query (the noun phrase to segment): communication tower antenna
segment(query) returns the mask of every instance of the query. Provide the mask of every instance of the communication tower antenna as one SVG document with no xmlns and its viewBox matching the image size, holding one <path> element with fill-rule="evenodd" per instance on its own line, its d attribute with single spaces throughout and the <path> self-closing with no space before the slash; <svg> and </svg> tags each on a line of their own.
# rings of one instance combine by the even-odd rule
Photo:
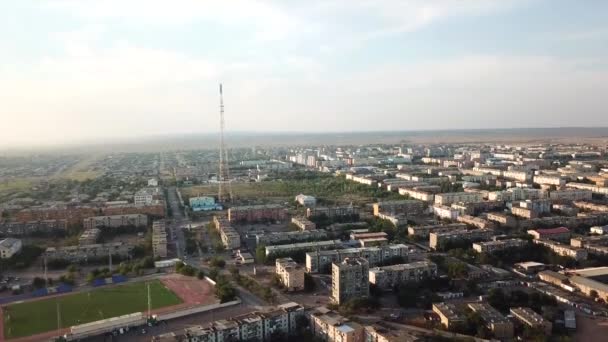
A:
<svg viewBox="0 0 608 342">
<path fill-rule="evenodd" d="M 225 145 L 224 132 L 225 125 L 224 116 L 224 112 L 223 93 L 222 84 L 219 85 L 220 97 L 220 149 L 219 154 L 218 193 L 218 200 L 220 203 L 232 201 L 233 198 L 228 165 L 228 153 Z"/>
</svg>

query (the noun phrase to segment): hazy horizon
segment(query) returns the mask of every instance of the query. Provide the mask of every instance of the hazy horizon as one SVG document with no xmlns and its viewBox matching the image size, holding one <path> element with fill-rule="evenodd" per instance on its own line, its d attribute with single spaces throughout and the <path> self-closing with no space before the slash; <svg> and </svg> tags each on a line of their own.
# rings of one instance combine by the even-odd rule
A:
<svg viewBox="0 0 608 342">
<path fill-rule="evenodd" d="M 241 0 L 231 2 L 183 0 L 172 3 L 161 1 L 26 0 L 0 3 L 0 32 L 2 51 L 0 55 L 0 100 L 2 104 L 0 150 L 125 142 L 165 137 L 218 134 L 218 83 L 224 83 L 227 134 L 278 133 L 312 134 L 317 133 L 440 131 L 444 130 L 596 127 L 608 127 L 607 104 L 608 80 L 608 1 L 589 0 L 583 4 L 562 0 L 459 0 L 313 1 L 306 2 Z"/>
</svg>

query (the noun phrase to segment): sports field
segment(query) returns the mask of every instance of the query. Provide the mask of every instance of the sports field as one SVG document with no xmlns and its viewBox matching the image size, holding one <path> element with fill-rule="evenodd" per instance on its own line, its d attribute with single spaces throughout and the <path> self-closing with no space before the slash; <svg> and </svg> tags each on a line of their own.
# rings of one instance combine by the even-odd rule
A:
<svg viewBox="0 0 608 342">
<path fill-rule="evenodd" d="M 4 308 L 4 339 L 15 338 L 47 332 L 58 328 L 57 307 L 59 305 L 61 326 L 62 328 L 136 312 L 146 311 L 148 306 L 147 301 L 147 284 L 150 284 L 151 305 L 152 309 L 175 305 L 182 303 L 181 299 L 158 280 L 147 282 L 141 282 L 99 289 L 52 298 L 44 299 L 9 305 Z"/>
</svg>

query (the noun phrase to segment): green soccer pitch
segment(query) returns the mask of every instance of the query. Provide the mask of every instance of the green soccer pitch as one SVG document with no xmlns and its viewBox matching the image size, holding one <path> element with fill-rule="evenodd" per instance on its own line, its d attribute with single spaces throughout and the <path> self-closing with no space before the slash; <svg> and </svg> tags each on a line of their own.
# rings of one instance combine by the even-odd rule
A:
<svg viewBox="0 0 608 342">
<path fill-rule="evenodd" d="M 154 309 L 179 304 L 183 301 L 174 293 L 157 280 L 149 282 L 140 282 L 90 290 L 85 292 L 75 293 L 53 298 L 43 299 L 4 306 L 4 339 L 28 336 L 51 331 L 57 329 L 57 304 L 59 304 L 61 323 L 61 329 L 76 325 L 137 312 L 144 312 L 148 309 L 147 294 L 147 284 L 150 284 L 151 308 Z"/>
</svg>

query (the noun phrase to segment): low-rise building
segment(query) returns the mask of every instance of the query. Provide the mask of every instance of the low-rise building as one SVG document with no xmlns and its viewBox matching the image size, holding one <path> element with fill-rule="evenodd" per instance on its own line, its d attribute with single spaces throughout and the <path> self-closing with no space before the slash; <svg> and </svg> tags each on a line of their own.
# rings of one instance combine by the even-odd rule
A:
<svg viewBox="0 0 608 342">
<path fill-rule="evenodd" d="M 469 303 L 468 306 L 472 311 L 480 314 L 481 318 L 485 324 L 488 329 L 494 334 L 494 336 L 500 339 L 510 339 L 513 337 L 514 329 L 513 325 L 509 319 L 508 319 L 490 305 L 486 303 Z"/>
<path fill-rule="evenodd" d="M 491 238 L 494 233 L 490 230 L 485 230 L 478 229 L 474 230 L 457 230 L 445 232 L 435 232 L 429 234 L 429 246 L 433 249 L 443 248 L 441 247 L 449 241 L 457 240 L 478 241 L 483 240 L 487 240 Z"/>
<path fill-rule="evenodd" d="M 69 262 L 74 262 L 91 261 L 95 259 L 104 259 L 111 255 L 114 257 L 127 258 L 130 254 L 134 246 L 120 242 L 114 243 L 77 246 L 55 247 L 48 247 L 45 252 L 45 254 L 48 260 L 65 260 Z"/>
<path fill-rule="evenodd" d="M 365 337 L 365 330 L 363 326 L 346 318 L 331 310 L 325 307 L 318 307 L 310 310 L 308 314 L 311 330 L 314 336 L 318 337 L 320 340 L 330 342 L 363 342 Z"/>
<path fill-rule="evenodd" d="M 457 221 L 480 229 L 489 229 L 494 228 L 494 224 L 490 221 L 480 217 L 476 217 L 468 215 L 460 215 L 457 217 Z"/>
<path fill-rule="evenodd" d="M 568 283 L 568 277 L 564 274 L 549 270 L 545 270 L 538 273 L 538 277 L 543 281 L 556 286 L 562 287 L 563 285 Z"/>
<path fill-rule="evenodd" d="M 425 202 L 430 203 L 434 202 L 435 194 L 432 192 L 419 189 L 415 188 L 399 188 L 398 192 L 399 192 L 400 195 L 406 195 L 411 198 Z"/>
<path fill-rule="evenodd" d="M 0 222 L 0 234 L 7 236 L 27 236 L 35 234 L 54 235 L 64 235 L 67 231 L 67 220 L 63 219 L 52 219 L 50 220 L 29 221 L 23 222 Z"/>
<path fill-rule="evenodd" d="M 191 197 L 189 200 L 189 205 L 193 212 L 221 210 L 223 209 L 222 205 L 216 202 L 214 197 L 208 196 L 200 196 L 198 197 Z"/>
<path fill-rule="evenodd" d="M 270 204 L 266 205 L 238 206 L 237 207 L 228 208 L 228 222 L 238 222 L 242 223 L 247 222 L 276 221 L 285 221 L 287 218 L 287 209 L 280 205 L 273 205 Z"/>
<path fill-rule="evenodd" d="M 18 239 L 12 238 L 6 238 L 0 241 L 0 259 L 8 259 L 20 252 L 22 248 L 22 241 Z"/>
<path fill-rule="evenodd" d="M 515 227 L 517 224 L 517 219 L 514 217 L 510 215 L 503 213 L 488 213 L 486 217 L 490 221 L 495 222 L 503 226 L 508 227 Z"/>
<path fill-rule="evenodd" d="M 517 307 L 515 308 L 510 308 L 510 312 L 517 320 L 526 325 L 534 329 L 537 329 L 544 332 L 546 336 L 550 336 L 552 332 L 552 323 L 543 318 L 542 316 L 535 312 L 531 309 L 526 307 Z"/>
<path fill-rule="evenodd" d="M 590 227 L 590 233 L 594 234 L 603 235 L 608 234 L 608 225 L 604 225 L 606 226 L 596 226 Z"/>
<path fill-rule="evenodd" d="M 459 215 L 459 211 L 458 210 L 448 206 L 436 205 L 432 205 L 432 210 L 433 214 L 442 219 L 452 220 L 456 220 L 457 219 Z"/>
<path fill-rule="evenodd" d="M 127 215 L 121 215 L 99 216 L 90 217 L 83 220 L 83 225 L 85 229 L 96 229 L 94 228 L 103 229 L 112 228 L 135 227 L 135 228 L 146 227 L 148 223 L 148 216 L 141 214 L 129 214 Z"/>
<path fill-rule="evenodd" d="M 406 215 L 404 214 L 395 214 L 380 212 L 377 216 L 379 219 L 386 220 L 392 223 L 395 227 L 399 227 L 406 226 L 408 221 Z"/>
<path fill-rule="evenodd" d="M 359 216 L 359 208 L 350 205 L 351 206 L 322 207 L 307 208 L 307 216 L 308 218 L 321 216 L 325 216 L 329 218 L 341 217 L 352 216 Z"/>
<path fill-rule="evenodd" d="M 527 233 L 531 235 L 536 239 L 550 240 L 563 241 L 569 241 L 571 234 L 569 229 L 565 227 L 557 227 L 559 228 L 544 229 L 540 229 L 528 230 Z"/>
<path fill-rule="evenodd" d="M 308 208 L 309 207 L 314 207 L 316 204 L 316 199 L 315 197 L 302 194 L 300 194 L 295 197 L 296 202 L 297 202 L 301 205 Z"/>
<path fill-rule="evenodd" d="M 423 202 L 416 200 L 398 200 L 394 201 L 385 201 L 373 204 L 373 212 L 374 216 L 378 216 L 380 213 L 395 214 L 402 214 L 406 216 L 413 216 L 421 214 L 425 210 L 425 205 Z"/>
<path fill-rule="evenodd" d="M 83 231 L 78 240 L 79 245 L 89 245 L 97 243 L 97 239 L 98 240 L 101 233 L 101 230 L 96 228 L 91 228 L 93 229 L 87 229 Z"/>
<path fill-rule="evenodd" d="M 424 279 L 437 277 L 437 266 L 435 263 L 428 261 L 418 261 L 416 262 L 378 267 L 369 270 L 369 281 L 380 289 L 386 290 L 390 289 L 399 284 L 407 282 L 417 282 Z"/>
<path fill-rule="evenodd" d="M 369 264 L 366 259 L 359 257 L 355 257 L 353 258 L 347 258 L 341 262 L 332 264 L 332 293 L 331 298 L 334 303 L 341 304 L 351 299 L 356 298 L 369 297 Z"/>
<path fill-rule="evenodd" d="M 554 252 L 559 255 L 569 257 L 574 259 L 578 261 L 582 260 L 586 260 L 588 256 L 588 251 L 582 248 L 573 247 L 555 241 L 549 240 L 536 239 L 532 242 L 543 245 L 549 248 Z"/>
<path fill-rule="evenodd" d="M 459 230 L 463 230 L 467 228 L 467 225 L 462 223 L 453 223 L 449 224 L 430 225 L 416 226 L 408 226 L 408 235 L 419 236 L 424 238 L 428 238 L 429 234 L 433 232 L 440 231 Z"/>
<path fill-rule="evenodd" d="M 298 291 L 304 289 L 304 268 L 299 265 L 291 258 L 279 258 L 275 260 L 276 267 L 275 271 L 281 281 L 281 284 L 289 291 Z"/>
<path fill-rule="evenodd" d="M 565 189 L 563 190 L 555 190 L 549 192 L 549 199 L 556 201 L 578 201 L 591 200 L 593 192 L 589 190 L 579 189 Z"/>
<path fill-rule="evenodd" d="M 465 318 L 463 314 L 457 308 L 454 304 L 450 303 L 441 302 L 439 303 L 432 303 L 432 311 L 436 313 L 439 316 L 441 324 L 447 329 L 451 329 L 455 327 L 459 326 L 465 322 Z"/>
<path fill-rule="evenodd" d="M 316 228 L 316 224 L 305 217 L 301 216 L 297 216 L 292 218 L 291 222 L 296 225 L 299 229 L 304 231 L 309 230 L 315 230 Z"/>
<path fill-rule="evenodd" d="M 336 248 L 342 245 L 340 240 L 326 240 L 324 241 L 319 241 L 281 245 L 265 246 L 265 252 L 266 256 L 270 256 L 276 254 L 283 254 L 302 251 L 305 252 L 309 252 L 315 250 L 320 250 Z"/>
<path fill-rule="evenodd" d="M 483 242 L 479 242 L 473 243 L 473 249 L 479 253 L 490 253 L 510 248 L 514 248 L 521 247 L 527 245 L 527 241 L 520 239 L 508 239 L 504 240 L 491 241 Z"/>
<path fill-rule="evenodd" d="M 463 202 L 461 203 L 475 202 L 479 202 L 483 201 L 483 194 L 478 192 L 455 192 L 453 193 L 444 193 L 436 194 L 434 202 L 437 205 L 444 206 L 448 206 L 454 203 Z"/>
<path fill-rule="evenodd" d="M 256 245 L 271 245 L 286 244 L 300 242 L 308 242 L 327 239 L 328 235 L 327 231 L 323 230 L 308 230 L 304 231 L 293 231 L 283 232 L 263 233 L 255 234 Z"/>
</svg>

